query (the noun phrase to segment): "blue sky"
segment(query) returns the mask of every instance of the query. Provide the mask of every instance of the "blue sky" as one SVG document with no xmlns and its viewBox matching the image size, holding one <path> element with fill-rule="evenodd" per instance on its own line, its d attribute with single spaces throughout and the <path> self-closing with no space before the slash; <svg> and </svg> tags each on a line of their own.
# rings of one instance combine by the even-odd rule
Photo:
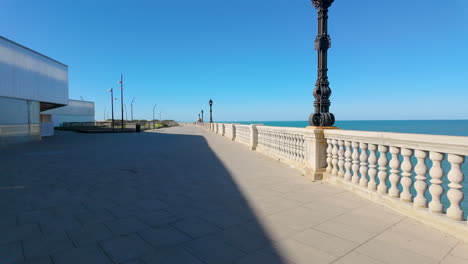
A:
<svg viewBox="0 0 468 264">
<path fill-rule="evenodd" d="M 136 97 L 134 118 L 151 119 L 154 103 L 162 112 L 162 117 L 184 121 L 193 121 L 202 108 L 208 113 L 208 99 L 214 99 L 214 120 L 305 120 L 313 110 L 312 92 L 316 78 L 316 54 L 313 43 L 317 32 L 316 13 L 309 0 L 238 0 L 234 1 L 202 0 L 154 1 L 62 0 L 37 1 L 25 0 L 1 0 L 0 34 L 69 65 L 70 98 L 96 101 L 96 119 L 103 119 L 105 107 L 109 117 L 110 97 L 107 90 L 112 87 L 116 88 L 120 73 L 124 74 L 126 103 L 128 110 L 131 98 Z M 441 1 L 437 0 L 336 0 L 330 10 L 329 30 L 332 40 L 332 47 L 329 52 L 329 77 L 333 92 L 331 110 L 338 120 L 395 119 L 468 119 L 468 0 Z"/>
</svg>

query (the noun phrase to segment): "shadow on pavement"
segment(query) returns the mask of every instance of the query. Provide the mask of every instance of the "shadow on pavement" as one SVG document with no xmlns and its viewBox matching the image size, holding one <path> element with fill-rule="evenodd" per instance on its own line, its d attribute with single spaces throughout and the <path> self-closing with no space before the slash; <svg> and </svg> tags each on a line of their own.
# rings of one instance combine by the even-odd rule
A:
<svg viewBox="0 0 468 264">
<path fill-rule="evenodd" d="M 212 151 L 203 136 L 156 133 L 91 135 L 66 132 L 40 142 L 16 146 L 1 151 L 0 200 L 0 234 L 0 258 L 7 263 L 18 263 L 25 260 L 40 260 L 46 263 L 125 263 L 208 263 L 212 264 L 235 263 L 286 263 L 275 250 L 272 242 L 228 171 Z"/>
</svg>

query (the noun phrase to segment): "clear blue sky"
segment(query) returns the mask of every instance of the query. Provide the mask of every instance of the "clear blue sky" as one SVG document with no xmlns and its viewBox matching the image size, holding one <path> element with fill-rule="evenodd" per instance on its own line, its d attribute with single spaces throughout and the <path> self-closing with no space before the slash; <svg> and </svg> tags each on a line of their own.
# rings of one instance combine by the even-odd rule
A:
<svg viewBox="0 0 468 264">
<path fill-rule="evenodd" d="M 96 101 L 96 119 L 103 119 L 105 107 L 110 108 L 108 88 L 116 88 L 120 73 L 124 73 L 126 103 L 128 110 L 131 97 L 136 97 L 135 118 L 151 119 L 153 104 L 161 106 L 163 118 L 194 121 L 201 108 L 208 112 L 207 102 L 211 97 L 214 101 L 215 120 L 305 120 L 312 111 L 312 92 L 316 78 L 316 55 L 313 45 L 317 30 L 316 13 L 309 0 L 241 0 L 231 1 L 209 0 L 154 0 L 150 1 L 66 0 L 1 0 L 0 34 L 69 65 L 70 98 Z M 329 77 L 333 92 L 331 110 L 339 120 L 390 119 L 468 119 L 468 0 L 336 0 L 330 11 L 330 34 L 332 38 L 332 48 L 329 52 Z"/>
</svg>

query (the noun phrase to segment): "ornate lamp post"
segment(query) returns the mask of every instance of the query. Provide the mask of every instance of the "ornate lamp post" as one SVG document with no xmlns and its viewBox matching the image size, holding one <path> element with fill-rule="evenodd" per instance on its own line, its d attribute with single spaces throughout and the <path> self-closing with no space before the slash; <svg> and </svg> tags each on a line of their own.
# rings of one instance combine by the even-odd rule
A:
<svg viewBox="0 0 468 264">
<path fill-rule="evenodd" d="M 213 102 L 210 98 L 209 102 L 210 110 L 210 123 L 213 123 L 212 114 L 212 108 Z"/>
<path fill-rule="evenodd" d="M 331 46 L 331 40 L 328 34 L 328 9 L 335 0 L 312 0 L 312 3 L 318 11 L 318 34 L 315 41 L 315 48 L 318 52 L 318 76 L 313 93 L 315 98 L 314 105 L 315 112 L 311 114 L 308 121 L 311 126 L 332 126 L 335 122 L 335 118 L 333 114 L 329 112 L 331 91 L 329 84 L 327 72 L 328 72 L 327 63 L 327 54 L 328 50 Z"/>
<path fill-rule="evenodd" d="M 205 111 L 201 110 L 201 121 L 203 124 L 204 120 L 204 112 Z"/>
</svg>

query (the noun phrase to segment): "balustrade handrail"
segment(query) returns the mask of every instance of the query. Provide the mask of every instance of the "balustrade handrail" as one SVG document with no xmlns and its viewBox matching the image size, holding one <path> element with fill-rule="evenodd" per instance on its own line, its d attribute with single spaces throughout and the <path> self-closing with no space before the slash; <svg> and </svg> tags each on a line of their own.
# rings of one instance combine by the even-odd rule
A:
<svg viewBox="0 0 468 264">
<path fill-rule="evenodd" d="M 300 133 L 305 134 L 307 130 L 306 128 L 302 128 L 286 127 L 268 126 L 258 126 L 257 128 L 258 130 L 271 131 L 282 131 L 289 132 Z"/>
<path fill-rule="evenodd" d="M 415 134 L 403 133 L 383 132 L 361 131 L 334 129 L 324 131 L 325 138 L 348 140 L 368 143 L 371 144 L 393 146 L 397 147 L 417 149 L 427 151 L 431 151 L 455 154 L 460 155 L 468 155 L 468 137 L 458 136 L 433 135 L 425 134 Z"/>
</svg>

